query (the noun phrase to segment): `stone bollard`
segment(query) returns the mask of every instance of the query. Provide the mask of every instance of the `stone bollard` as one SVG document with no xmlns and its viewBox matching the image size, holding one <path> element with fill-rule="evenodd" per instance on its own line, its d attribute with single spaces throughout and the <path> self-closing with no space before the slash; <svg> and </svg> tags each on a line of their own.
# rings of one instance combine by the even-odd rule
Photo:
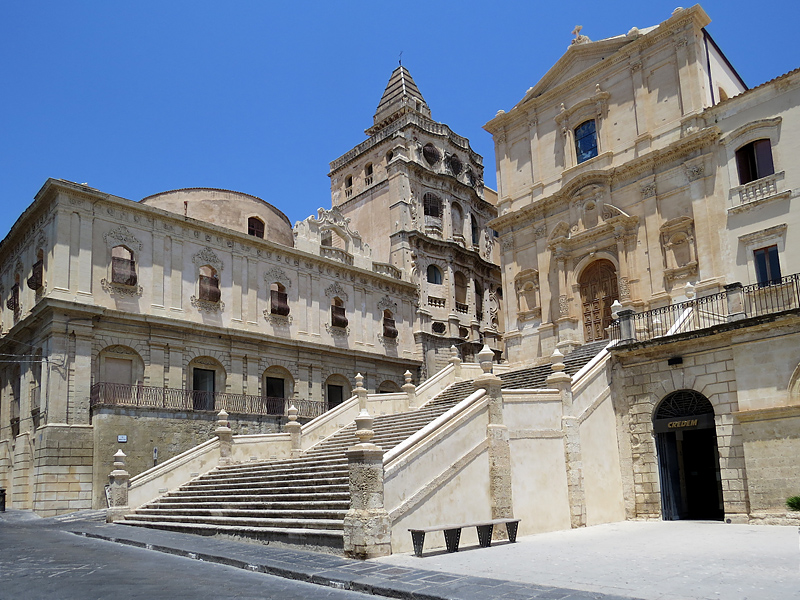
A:
<svg viewBox="0 0 800 600">
<path fill-rule="evenodd" d="M 629 309 L 623 310 L 618 313 L 620 326 L 620 343 L 628 342 L 632 342 L 636 341 L 636 337 L 634 327 L 634 319 L 635 311 Z"/>
<path fill-rule="evenodd" d="M 364 408 L 356 419 L 358 443 L 350 448 L 346 453 L 349 465 L 349 485 L 351 500 L 351 506 L 344 520 L 344 553 L 348 558 L 368 559 L 391 554 L 391 522 L 384 505 L 384 488 L 383 449 L 370 441 L 375 433 L 371 430 L 373 419 Z"/>
<path fill-rule="evenodd" d="M 291 455 L 296 458 L 302 453 L 301 442 L 301 424 L 297 420 L 298 409 L 292 404 L 288 410 L 288 421 L 285 427 L 285 431 L 289 433 L 291 446 Z"/>
<path fill-rule="evenodd" d="M 359 408 L 360 411 L 366 410 L 367 406 L 367 398 L 368 394 L 367 390 L 363 386 L 364 377 L 359 373 L 355 377 L 356 381 L 356 385 L 355 394 L 358 398 Z"/>
<path fill-rule="evenodd" d="M 107 510 L 106 521 L 110 523 L 122 518 L 130 511 L 128 505 L 128 491 L 130 475 L 125 469 L 125 465 L 124 460 L 126 456 L 120 448 L 114 456 L 114 469 L 109 475 L 109 507 Z"/>
<path fill-rule="evenodd" d="M 477 356 L 483 373 L 473 381 L 475 389 L 485 389 L 488 397 L 488 418 L 487 431 L 489 467 L 489 487 L 492 519 L 513 518 L 512 473 L 510 455 L 510 437 L 508 429 L 503 420 L 503 411 L 502 380 L 492 373 L 494 352 L 485 344 Z M 507 530 L 503 527 L 494 527 L 492 540 L 507 540 Z"/>
<path fill-rule="evenodd" d="M 451 345 L 450 350 L 451 355 L 448 362 L 453 365 L 454 369 L 454 377 L 456 381 L 461 380 L 462 376 L 462 361 L 459 355 L 458 350 L 455 345 Z"/>
<path fill-rule="evenodd" d="M 228 413 L 223 409 L 218 414 L 217 426 L 215 433 L 220 443 L 220 456 L 219 465 L 227 465 L 231 463 L 232 447 L 232 431 L 229 426 L 228 417 Z"/>
<path fill-rule="evenodd" d="M 416 408 L 416 386 L 412 382 L 412 376 L 411 372 L 407 370 L 404 374 L 405 382 L 401 389 L 407 394 L 408 404 L 408 408 L 411 409 Z"/>
</svg>

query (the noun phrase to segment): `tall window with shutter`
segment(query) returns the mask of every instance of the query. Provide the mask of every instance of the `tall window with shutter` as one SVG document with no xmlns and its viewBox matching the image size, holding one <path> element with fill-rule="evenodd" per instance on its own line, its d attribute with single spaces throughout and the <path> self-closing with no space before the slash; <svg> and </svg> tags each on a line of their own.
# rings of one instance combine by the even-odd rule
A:
<svg viewBox="0 0 800 600">
<path fill-rule="evenodd" d="M 120 245 L 112 248 L 112 283 L 129 286 L 135 286 L 137 283 L 134 254 L 129 248 Z"/>
<path fill-rule="evenodd" d="M 215 269 L 208 265 L 200 267 L 199 284 L 199 299 L 201 300 L 215 303 L 220 301 L 221 293 L 219 286 L 219 277 Z"/>
</svg>

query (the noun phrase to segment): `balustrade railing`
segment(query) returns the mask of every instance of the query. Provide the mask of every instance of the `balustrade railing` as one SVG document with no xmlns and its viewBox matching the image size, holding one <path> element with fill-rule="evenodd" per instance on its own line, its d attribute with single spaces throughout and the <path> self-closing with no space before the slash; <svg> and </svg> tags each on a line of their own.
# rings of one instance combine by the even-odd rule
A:
<svg viewBox="0 0 800 600">
<path fill-rule="evenodd" d="M 469 311 L 469 305 L 465 303 L 463 303 L 456 301 L 456 311 L 460 313 L 467 314 Z"/>
<path fill-rule="evenodd" d="M 775 281 L 743 286 L 736 284 L 726 287 L 726 291 L 639 313 L 628 311 L 620 311 L 619 318 L 610 328 L 610 337 L 623 343 L 651 340 L 655 338 L 701 330 L 732 321 L 778 313 L 800 308 L 800 274 L 794 274 Z"/>
<path fill-rule="evenodd" d="M 325 412 L 324 403 L 302 399 L 289 399 L 217 392 L 209 392 L 101 382 L 93 385 L 90 392 L 90 406 L 119 406 L 194 411 L 212 411 L 217 412 L 224 409 L 228 413 L 287 416 L 289 407 L 293 404 L 298 410 L 298 416 L 314 418 Z"/>
</svg>

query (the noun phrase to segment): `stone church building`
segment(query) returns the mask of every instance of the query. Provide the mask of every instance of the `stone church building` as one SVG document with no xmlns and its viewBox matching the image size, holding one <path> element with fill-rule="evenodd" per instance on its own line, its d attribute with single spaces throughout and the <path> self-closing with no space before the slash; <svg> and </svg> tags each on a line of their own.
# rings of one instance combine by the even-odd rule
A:
<svg viewBox="0 0 800 600">
<path fill-rule="evenodd" d="M 323 499 L 327 519 L 287 512 L 295 537 L 364 557 L 412 550 L 408 529 L 494 518 L 519 518 L 521 535 L 630 519 L 703 519 L 773 523 L 793 522 L 783 502 L 800 491 L 800 347 L 800 69 L 749 89 L 706 30 L 710 18 L 698 7 L 680 8 L 658 25 L 593 42 L 578 26 L 568 50 L 517 103 L 485 124 L 495 143 L 498 191 L 483 186 L 483 162 L 464 139 L 436 121 L 407 68 L 394 69 L 363 142 L 330 163 L 331 207 L 292 226 L 277 208 L 248 194 L 212 189 L 174 190 L 133 202 L 72 182 L 49 180 L 0 246 L 1 352 L 16 359 L 0 369 L 0 485 L 10 489 L 12 506 L 50 514 L 105 505 L 104 490 L 115 450 L 123 448 L 132 479 L 119 513 L 133 524 L 207 533 L 227 532 L 279 540 L 283 526 L 266 511 L 255 525 L 219 498 L 192 505 L 192 518 L 167 510 L 193 487 L 228 478 L 228 489 L 260 477 L 266 496 L 295 474 L 295 461 L 336 492 Z M 375 489 L 367 510 L 342 449 L 356 443 L 354 420 Z M 310 484 L 307 499 L 323 493 Z"/>
</svg>

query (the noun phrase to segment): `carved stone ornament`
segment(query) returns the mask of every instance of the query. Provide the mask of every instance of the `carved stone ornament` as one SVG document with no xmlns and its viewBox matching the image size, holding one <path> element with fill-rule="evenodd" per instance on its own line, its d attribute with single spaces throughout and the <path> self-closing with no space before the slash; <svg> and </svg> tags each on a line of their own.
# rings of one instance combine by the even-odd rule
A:
<svg viewBox="0 0 800 600">
<path fill-rule="evenodd" d="M 397 313 L 397 303 L 392 301 L 388 295 L 385 295 L 378 303 L 378 310 L 389 310 L 393 313 Z"/>
<path fill-rule="evenodd" d="M 215 367 L 219 365 L 214 359 L 206 357 L 200 357 L 192 360 L 191 363 L 206 365 Z"/>
<path fill-rule="evenodd" d="M 694 181 L 704 176 L 705 167 L 701 164 L 696 164 L 694 165 L 686 165 L 685 170 L 688 181 Z"/>
<path fill-rule="evenodd" d="M 142 244 L 125 226 L 121 225 L 113 230 L 104 234 L 103 237 L 106 243 L 110 247 L 114 247 L 119 245 L 123 245 L 135 251 L 141 251 Z"/>
<path fill-rule="evenodd" d="M 194 296 L 191 296 L 190 301 L 191 305 L 196 308 L 201 312 L 213 313 L 218 312 L 223 312 L 225 305 L 224 301 L 214 302 L 198 299 Z"/>
<path fill-rule="evenodd" d="M 264 273 L 264 278 L 268 283 L 277 282 L 282 284 L 289 289 L 291 286 L 291 281 L 287 274 L 279 267 L 275 267 L 268 271 Z"/>
<path fill-rule="evenodd" d="M 102 289 L 111 296 L 130 297 L 141 297 L 143 293 L 143 289 L 142 286 L 131 286 L 110 282 L 104 278 L 100 282 Z"/>
<path fill-rule="evenodd" d="M 569 316 L 569 303 L 568 299 L 566 295 L 559 295 L 559 313 L 561 317 L 565 317 Z"/>
<path fill-rule="evenodd" d="M 339 327 L 327 324 L 325 326 L 326 331 L 334 338 L 346 338 L 350 333 L 350 327 Z"/>
<path fill-rule="evenodd" d="M 620 277 L 618 280 L 618 288 L 619 292 L 620 300 L 630 300 L 631 296 L 629 281 L 627 277 Z"/>
<path fill-rule="evenodd" d="M 138 355 L 135 351 L 128 347 L 119 345 L 110 346 L 102 350 L 104 354 L 113 354 L 134 355 Z"/>
<path fill-rule="evenodd" d="M 502 240 L 501 248 L 503 252 L 511 252 L 514 248 L 514 240 L 512 235 Z"/>
<path fill-rule="evenodd" d="M 390 338 L 379 334 L 377 337 L 379 342 L 386 348 L 396 348 L 398 344 L 397 338 Z"/>
<path fill-rule="evenodd" d="M 655 196 L 656 194 L 656 186 L 655 182 L 651 182 L 641 186 L 640 191 L 641 191 L 641 195 L 643 199 Z"/>
<path fill-rule="evenodd" d="M 584 35 L 580 33 L 583 27 L 582 25 L 577 25 L 571 33 L 576 37 L 570 41 L 571 45 L 583 44 L 591 41 L 589 37 Z"/>
<path fill-rule="evenodd" d="M 221 272 L 224 267 L 222 260 L 218 257 L 210 247 L 206 246 L 199 252 L 192 257 L 192 261 L 198 269 L 203 266 L 208 265 L 212 266 L 217 272 Z"/>
<path fill-rule="evenodd" d="M 330 298 L 333 297 L 338 297 L 342 299 L 346 302 L 348 301 L 348 295 L 341 286 L 338 282 L 334 282 L 334 283 L 325 289 L 325 296 Z"/>
<path fill-rule="evenodd" d="M 271 313 L 269 309 L 263 310 L 263 315 L 266 321 L 276 327 L 289 327 L 292 323 L 293 320 L 291 315 L 285 316 Z"/>
</svg>

